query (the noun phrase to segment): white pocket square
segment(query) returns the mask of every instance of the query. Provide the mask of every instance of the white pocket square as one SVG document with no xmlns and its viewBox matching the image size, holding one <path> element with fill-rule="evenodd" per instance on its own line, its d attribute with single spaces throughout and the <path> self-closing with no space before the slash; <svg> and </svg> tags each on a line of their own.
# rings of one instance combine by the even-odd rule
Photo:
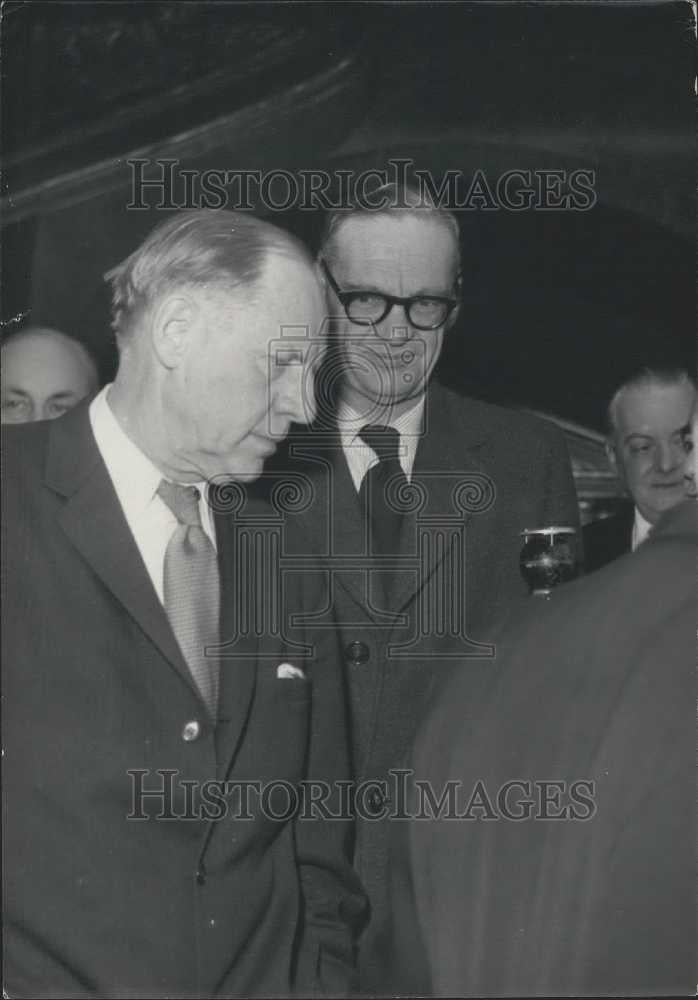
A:
<svg viewBox="0 0 698 1000">
<path fill-rule="evenodd" d="M 305 679 L 306 676 L 304 671 L 300 668 L 289 663 L 281 663 L 276 670 L 276 677 L 279 679 Z"/>
</svg>

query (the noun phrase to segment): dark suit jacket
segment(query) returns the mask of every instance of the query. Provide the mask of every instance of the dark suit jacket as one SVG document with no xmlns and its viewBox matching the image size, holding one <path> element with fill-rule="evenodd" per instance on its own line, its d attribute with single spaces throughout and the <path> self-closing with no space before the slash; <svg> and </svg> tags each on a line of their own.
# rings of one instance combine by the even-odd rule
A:
<svg viewBox="0 0 698 1000">
<path fill-rule="evenodd" d="M 301 491 L 304 477 L 309 499 L 297 517 L 288 517 L 288 546 L 304 545 L 310 535 L 326 573 L 330 597 L 323 624 L 338 629 L 345 658 L 351 708 L 355 778 L 365 786 L 357 805 L 358 824 L 355 865 L 371 900 L 372 919 L 360 946 L 360 982 L 368 993 L 383 983 L 384 941 L 388 920 L 387 875 L 388 813 L 397 796 L 390 771 L 404 765 L 418 721 L 431 690 L 454 665 L 488 653 L 494 625 L 528 595 L 519 571 L 520 531 L 552 523 L 578 525 L 576 497 L 564 440 L 554 427 L 542 421 L 461 396 L 433 382 L 428 391 L 424 433 L 417 450 L 409 499 L 419 508 L 408 515 L 393 585 L 386 600 L 373 590 L 367 524 L 362 515 L 337 430 L 296 437 L 286 471 Z M 304 528 L 297 538 L 293 527 L 296 521 Z"/>
<path fill-rule="evenodd" d="M 623 555 L 631 551 L 634 516 L 634 505 L 629 501 L 617 513 L 607 518 L 600 519 L 583 526 L 583 540 L 585 569 L 587 573 L 599 569 Z"/>
<path fill-rule="evenodd" d="M 461 803 L 481 781 L 493 806 L 492 817 L 472 810 L 468 819 L 424 821 L 396 826 L 396 859 L 393 903 L 401 919 L 395 967 L 413 972 L 400 985 L 407 992 L 426 986 L 414 958 L 423 942 L 436 996 L 574 995 L 692 995 L 695 987 L 695 580 L 698 537 L 695 502 L 671 510 L 646 544 L 600 573 L 559 590 L 548 605 L 536 606 L 503 636 L 491 682 L 463 725 L 463 710 L 472 698 L 467 665 L 453 676 L 421 732 L 414 757 L 415 775 L 440 789 L 449 778 L 462 782 Z M 565 781 L 567 790 L 561 794 L 548 785 L 548 806 L 542 805 L 544 790 L 515 788 L 509 797 L 509 815 L 528 797 L 536 803 L 529 819 L 506 819 L 497 794 L 510 781 Z M 568 806 L 579 818 L 552 819 Z M 594 782 L 593 795 L 578 786 L 577 781 Z M 403 868 L 405 839 L 409 847 L 409 871 Z"/>
<path fill-rule="evenodd" d="M 222 662 L 219 722 L 213 729 L 140 557 L 92 435 L 85 405 L 54 422 L 7 429 L 4 442 L 3 594 L 4 886 L 5 986 L 11 996 L 61 996 L 168 997 L 264 994 L 347 989 L 352 958 L 350 924 L 362 902 L 345 856 L 347 822 L 274 821 L 268 811 L 283 814 L 292 798 L 280 787 L 264 812 L 259 794 L 250 793 L 248 818 L 236 804 L 219 819 L 193 814 L 185 799 L 184 780 L 197 789 L 208 779 L 264 782 L 347 778 L 348 769 L 339 663 L 331 633 L 321 637 L 314 659 L 302 661 L 297 645 L 290 650 L 278 631 L 241 635 L 234 620 L 240 600 L 252 583 L 240 569 L 232 523 L 226 515 L 216 517 L 222 586 L 222 637 L 228 645 Z M 174 773 L 172 802 L 153 796 L 133 805 L 137 781 L 147 790 L 169 787 L 162 770 Z M 288 658 L 306 669 L 307 679 L 278 680 L 275 667 Z M 200 733 L 192 737 L 191 721 L 199 722 Z"/>
</svg>

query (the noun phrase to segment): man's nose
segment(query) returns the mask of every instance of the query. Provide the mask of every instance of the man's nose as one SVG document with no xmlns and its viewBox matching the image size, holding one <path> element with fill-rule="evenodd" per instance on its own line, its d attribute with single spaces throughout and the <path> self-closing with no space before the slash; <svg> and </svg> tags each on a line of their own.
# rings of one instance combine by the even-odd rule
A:
<svg viewBox="0 0 698 1000">
<path fill-rule="evenodd" d="M 683 465 L 686 459 L 686 453 L 682 443 L 665 442 L 659 442 L 656 457 L 656 465 L 659 471 L 666 473 L 676 470 Z"/>
<path fill-rule="evenodd" d="M 276 399 L 276 410 L 292 422 L 303 424 L 311 423 L 314 419 L 316 414 L 316 405 L 314 383 L 314 368 L 307 364 L 300 363 L 288 366 L 281 379 Z"/>
<path fill-rule="evenodd" d="M 414 335 L 414 331 L 411 325 L 404 306 L 395 304 L 385 319 L 377 327 L 378 336 L 387 343 L 393 346 L 400 347 L 409 341 Z"/>
</svg>

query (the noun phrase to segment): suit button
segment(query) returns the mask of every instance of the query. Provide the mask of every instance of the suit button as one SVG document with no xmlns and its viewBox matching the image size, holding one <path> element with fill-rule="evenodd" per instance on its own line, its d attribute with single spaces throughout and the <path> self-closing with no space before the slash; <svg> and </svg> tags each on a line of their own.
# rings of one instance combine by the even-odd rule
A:
<svg viewBox="0 0 698 1000">
<path fill-rule="evenodd" d="M 368 793 L 366 800 L 366 807 L 371 815 L 379 815 L 386 804 L 386 799 L 383 793 L 379 789 L 375 788 Z"/>
<path fill-rule="evenodd" d="M 198 885 L 204 885 L 206 881 L 206 873 L 203 864 L 197 869 L 195 874 L 195 878 Z"/>
<path fill-rule="evenodd" d="M 191 742 L 197 740 L 201 733 L 201 726 L 199 722 L 195 720 L 192 720 L 185 723 L 182 730 L 181 737 L 186 742 Z"/>
<path fill-rule="evenodd" d="M 370 657 L 370 652 L 368 646 L 364 643 L 360 641 L 355 641 L 348 644 L 345 650 L 345 659 L 350 663 L 354 665 L 361 665 L 367 662 Z"/>
</svg>

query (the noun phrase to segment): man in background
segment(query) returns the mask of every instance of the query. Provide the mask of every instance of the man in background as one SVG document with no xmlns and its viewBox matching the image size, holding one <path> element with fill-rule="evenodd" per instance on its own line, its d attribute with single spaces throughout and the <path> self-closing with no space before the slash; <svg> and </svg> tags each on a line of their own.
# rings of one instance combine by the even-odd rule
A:
<svg viewBox="0 0 698 1000">
<path fill-rule="evenodd" d="M 156 228 L 133 254 L 109 273 L 120 364 L 114 383 L 58 420 L 3 429 L 3 606 L 4 984 L 10 997 L 193 997 L 344 993 L 350 989 L 353 956 L 350 924 L 362 900 L 346 858 L 347 822 L 296 818 L 292 791 L 306 778 L 333 786 L 349 776 L 340 663 L 333 634 L 320 635 L 314 648 L 287 643 L 288 604 L 276 633 L 267 626 L 265 593 L 277 593 L 277 578 L 250 576 L 258 561 L 230 515 L 239 484 L 253 481 L 292 422 L 313 418 L 314 402 L 307 374 L 311 344 L 324 314 L 322 292 L 304 248 L 284 232 L 249 215 L 217 211 L 180 213 Z M 293 364 L 272 349 L 286 324 L 302 333 L 292 344 Z"/>
<path fill-rule="evenodd" d="M 612 398 L 608 410 L 609 435 L 607 441 L 607 453 L 611 464 L 632 501 L 611 517 L 600 519 L 585 526 L 583 536 L 587 572 L 597 569 L 642 543 L 664 512 L 682 501 L 685 496 L 686 441 L 696 396 L 695 384 L 687 372 L 681 369 L 656 369 L 644 368 L 621 385 Z"/>
<path fill-rule="evenodd" d="M 393 990 L 385 975 L 385 944 L 391 917 L 387 893 L 389 813 L 397 801 L 392 772 L 403 765 L 430 690 L 454 664 L 487 650 L 495 623 L 528 595 L 518 567 L 523 528 L 578 524 L 576 497 L 564 439 L 553 425 L 450 391 L 433 376 L 446 337 L 455 326 L 468 276 L 462 273 L 457 219 L 408 186 L 388 185 L 371 192 L 371 208 L 358 205 L 328 215 L 319 253 L 332 325 L 331 347 L 317 385 L 319 418 L 309 434 L 295 436 L 286 470 L 309 477 L 311 502 L 298 518 L 326 570 L 332 612 L 344 655 L 351 714 L 354 776 L 362 793 L 356 804 L 358 822 L 355 866 L 371 900 L 371 920 L 360 945 L 360 986 L 365 993 Z M 288 522 L 290 545 L 294 542 L 291 517 Z"/>
<path fill-rule="evenodd" d="M 0 375 L 0 414 L 2 423 L 24 423 L 57 418 L 96 391 L 99 384 L 96 364 L 85 346 L 73 338 L 57 330 L 40 327 L 29 327 L 11 335 L 3 341 L 0 353 L 1 368 Z"/>
<path fill-rule="evenodd" d="M 396 938 L 395 969 L 404 971 L 395 992 L 444 996 L 688 996 L 695 990 L 695 577 L 698 554 L 698 506 L 695 499 L 686 499 L 659 517 L 647 542 L 593 576 L 564 587 L 509 626 L 497 644 L 497 658 L 481 698 L 473 706 L 467 664 L 453 674 L 420 733 L 413 759 L 414 775 L 438 800 L 450 780 L 459 788 L 454 806 L 439 816 L 394 824 L 393 905 L 402 922 Z M 691 481 L 695 482 L 695 449 Z"/>
</svg>

